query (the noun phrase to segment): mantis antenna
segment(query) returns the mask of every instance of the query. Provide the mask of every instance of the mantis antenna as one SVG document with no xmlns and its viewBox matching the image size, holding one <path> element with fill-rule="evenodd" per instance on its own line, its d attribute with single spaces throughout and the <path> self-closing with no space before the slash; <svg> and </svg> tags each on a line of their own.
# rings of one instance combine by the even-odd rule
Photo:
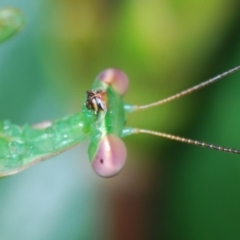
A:
<svg viewBox="0 0 240 240">
<path fill-rule="evenodd" d="M 129 111 L 135 111 L 142 110 L 157 106 L 164 104 L 171 101 L 175 100 L 191 93 L 207 86 L 229 75 L 239 70 L 240 70 L 240 66 L 238 66 L 236 67 L 231 69 L 210 79 L 192 87 L 185 90 L 181 92 L 171 96 L 159 101 L 152 103 L 140 106 L 133 106 L 131 110 Z"/>
<path fill-rule="evenodd" d="M 157 136 L 181 142 L 198 146 L 209 148 L 220 151 L 227 152 L 231 153 L 240 154 L 240 150 L 229 148 L 218 146 L 213 144 L 209 144 L 204 142 L 202 142 L 195 140 L 185 138 L 173 135 L 160 132 L 153 131 L 149 130 L 141 129 L 135 129 L 135 133 L 143 133 Z"/>
</svg>

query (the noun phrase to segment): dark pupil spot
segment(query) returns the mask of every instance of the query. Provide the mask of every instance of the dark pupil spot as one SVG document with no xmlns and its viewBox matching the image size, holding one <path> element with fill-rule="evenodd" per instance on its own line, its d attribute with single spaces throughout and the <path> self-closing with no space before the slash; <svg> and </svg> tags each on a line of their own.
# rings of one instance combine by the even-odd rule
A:
<svg viewBox="0 0 240 240">
<path fill-rule="evenodd" d="M 102 163 L 104 162 L 103 159 L 100 159 L 100 163 L 104 164 Z"/>
</svg>

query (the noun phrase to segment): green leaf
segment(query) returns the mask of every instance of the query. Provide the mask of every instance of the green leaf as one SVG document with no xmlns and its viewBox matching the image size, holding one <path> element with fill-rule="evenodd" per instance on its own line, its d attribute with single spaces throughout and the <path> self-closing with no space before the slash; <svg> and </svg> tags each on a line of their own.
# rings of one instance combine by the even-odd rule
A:
<svg viewBox="0 0 240 240">
<path fill-rule="evenodd" d="M 9 7 L 4 8 L 0 9 L 0 43 L 6 40 L 17 33 L 23 26 L 24 24 L 24 17 L 23 13 L 19 10 L 15 8 Z"/>
</svg>

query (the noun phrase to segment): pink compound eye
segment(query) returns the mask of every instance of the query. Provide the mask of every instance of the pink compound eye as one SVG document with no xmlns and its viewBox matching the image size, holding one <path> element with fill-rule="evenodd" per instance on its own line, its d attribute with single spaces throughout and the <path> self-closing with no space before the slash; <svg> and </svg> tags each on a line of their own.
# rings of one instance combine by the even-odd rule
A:
<svg viewBox="0 0 240 240">
<path fill-rule="evenodd" d="M 110 85 L 118 94 L 123 95 L 127 92 L 129 83 L 128 79 L 125 73 L 124 73 L 120 70 L 112 68 L 111 68 L 102 72 L 98 77 L 99 80 L 105 83 Z"/>
<path fill-rule="evenodd" d="M 94 170 L 99 176 L 104 177 L 112 177 L 119 173 L 123 167 L 125 163 L 127 155 L 126 148 L 122 140 L 117 136 L 113 134 L 109 134 L 109 135 L 104 136 L 99 145 L 99 148 L 97 153 L 95 157 L 92 162 L 92 166 Z"/>
</svg>

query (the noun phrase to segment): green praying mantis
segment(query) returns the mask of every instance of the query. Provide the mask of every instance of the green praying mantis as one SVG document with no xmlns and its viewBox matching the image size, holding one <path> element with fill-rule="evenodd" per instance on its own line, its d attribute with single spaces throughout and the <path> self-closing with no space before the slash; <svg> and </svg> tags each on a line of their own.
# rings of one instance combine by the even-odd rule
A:
<svg viewBox="0 0 240 240">
<path fill-rule="evenodd" d="M 47 121 L 32 125 L 27 124 L 20 126 L 14 124 L 7 120 L 0 122 L 0 177 L 8 176 L 19 172 L 41 161 L 52 157 L 61 153 L 78 144 L 85 139 L 89 139 L 88 155 L 94 171 L 100 176 L 105 177 L 112 177 L 119 173 L 122 169 L 126 161 L 127 155 L 126 148 L 121 138 L 134 134 L 142 133 L 154 135 L 165 138 L 199 146 L 206 147 L 225 152 L 240 154 L 240 150 L 232 149 L 214 145 L 164 133 L 149 130 L 127 127 L 125 126 L 127 113 L 146 109 L 164 104 L 184 96 L 211 84 L 236 71 L 240 70 L 240 66 L 236 67 L 188 89 L 162 100 L 149 104 L 141 106 L 132 105 L 125 103 L 123 99 L 128 89 L 129 82 L 127 77 L 122 71 L 112 68 L 106 70 L 99 74 L 95 80 L 91 89 L 86 92 L 86 98 L 83 104 L 81 112 L 53 121 Z M 4 24 L 3 14 L 0 9 L 0 41 L 7 39 L 21 28 L 22 24 L 16 25 L 15 22 L 7 21 L 8 25 Z M 13 18 L 21 16 L 18 11 L 13 12 Z"/>
</svg>

